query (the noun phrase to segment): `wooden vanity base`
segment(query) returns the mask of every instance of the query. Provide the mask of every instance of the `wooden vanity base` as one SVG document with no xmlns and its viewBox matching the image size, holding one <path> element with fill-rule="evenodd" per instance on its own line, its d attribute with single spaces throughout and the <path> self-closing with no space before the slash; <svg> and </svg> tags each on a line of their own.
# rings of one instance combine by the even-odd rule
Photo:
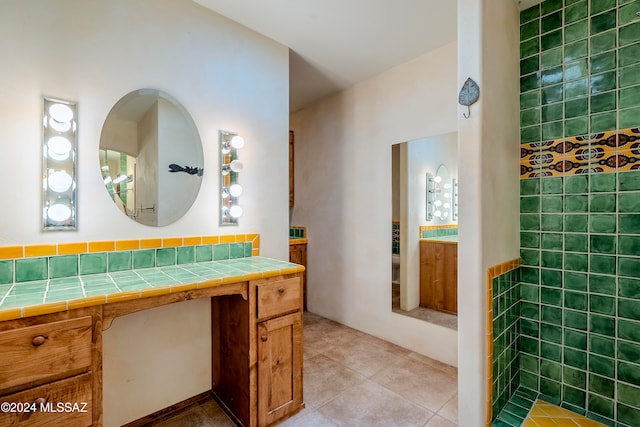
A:
<svg viewBox="0 0 640 427">
<path fill-rule="evenodd" d="M 168 304 L 199 298 L 211 298 L 212 338 L 212 394 L 237 423 L 249 427 L 269 426 L 304 408 L 302 373 L 302 272 L 254 280 L 117 302 L 0 322 L 0 402 L 32 402 L 37 405 L 60 402 L 85 403 L 83 410 L 73 414 L 41 411 L 0 416 L 0 427 L 19 425 L 101 426 L 103 422 L 102 405 L 102 332 L 109 327 L 115 317 Z"/>
</svg>

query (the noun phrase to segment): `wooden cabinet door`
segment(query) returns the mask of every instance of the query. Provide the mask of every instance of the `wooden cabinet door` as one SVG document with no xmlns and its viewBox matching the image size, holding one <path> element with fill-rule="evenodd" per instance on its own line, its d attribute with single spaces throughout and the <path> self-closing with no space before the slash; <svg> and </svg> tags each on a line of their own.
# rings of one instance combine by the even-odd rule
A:
<svg viewBox="0 0 640 427">
<path fill-rule="evenodd" d="M 420 306 L 452 314 L 457 314 L 457 244 L 451 243 L 446 243 L 422 241 L 420 244 Z"/>
<path fill-rule="evenodd" d="M 299 312 L 258 323 L 258 426 L 267 426 L 297 410 L 303 405 L 302 398 L 302 314 Z"/>
</svg>

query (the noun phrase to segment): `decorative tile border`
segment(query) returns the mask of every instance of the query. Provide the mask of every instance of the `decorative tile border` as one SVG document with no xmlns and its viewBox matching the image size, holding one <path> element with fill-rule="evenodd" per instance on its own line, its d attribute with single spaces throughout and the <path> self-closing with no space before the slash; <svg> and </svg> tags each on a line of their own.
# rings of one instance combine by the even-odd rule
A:
<svg viewBox="0 0 640 427">
<path fill-rule="evenodd" d="M 486 279 L 487 287 L 487 325 L 488 329 L 487 342 L 488 353 L 487 368 L 487 413 L 486 426 L 491 425 L 494 406 L 498 403 L 498 396 L 494 396 L 494 380 L 498 381 L 498 371 L 494 379 L 494 363 L 498 365 L 498 357 L 504 358 L 504 353 L 507 343 L 503 342 L 503 333 L 507 327 L 501 325 L 506 318 L 506 314 L 512 307 L 513 300 L 518 300 L 519 295 L 512 295 L 517 288 L 518 279 L 517 275 L 520 264 L 520 258 L 516 258 L 491 267 L 487 271 Z M 508 398 L 500 405 L 496 406 L 496 414 L 501 408 L 497 406 L 504 406 Z M 500 318 L 501 323 L 494 328 L 494 320 L 498 320 Z M 509 277 L 515 274 L 517 277 Z"/>
<path fill-rule="evenodd" d="M 604 132 L 586 136 L 575 136 L 540 142 L 533 142 L 521 144 L 521 151 L 520 172 L 521 178 L 532 178 L 550 176 L 559 176 L 640 170 L 640 127 L 614 131 Z"/>
<path fill-rule="evenodd" d="M 99 252 L 107 252 L 121 250 L 150 249 L 173 247 L 205 245 L 214 245 L 224 243 L 236 243 L 245 242 L 252 243 L 253 256 L 259 256 L 260 240 L 259 234 L 253 233 L 251 234 L 244 234 L 209 236 L 198 236 L 118 240 L 47 244 L 5 246 L 0 247 L 0 260 L 33 257 L 77 254 Z"/>
</svg>

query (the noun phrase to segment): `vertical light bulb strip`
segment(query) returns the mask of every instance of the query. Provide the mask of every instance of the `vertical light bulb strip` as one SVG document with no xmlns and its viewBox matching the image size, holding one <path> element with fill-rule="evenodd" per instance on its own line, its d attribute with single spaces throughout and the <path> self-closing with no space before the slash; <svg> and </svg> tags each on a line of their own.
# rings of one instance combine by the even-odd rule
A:
<svg viewBox="0 0 640 427">
<path fill-rule="evenodd" d="M 239 202 L 239 198 L 242 194 L 243 190 L 239 182 L 239 173 L 243 168 L 243 164 L 238 157 L 238 152 L 244 145 L 244 139 L 235 133 L 221 130 L 219 130 L 219 139 L 220 171 L 219 180 L 220 178 L 220 225 L 237 225 L 239 217 L 243 215 L 243 210 Z"/>
<path fill-rule="evenodd" d="M 43 199 L 43 230 L 73 230 L 77 229 L 76 216 L 76 185 L 77 173 L 76 169 L 77 147 L 77 103 L 45 97 L 43 104 Z"/>
<path fill-rule="evenodd" d="M 433 218 L 433 208 L 435 200 L 435 184 L 432 173 L 426 173 L 426 221 L 431 221 Z"/>
</svg>

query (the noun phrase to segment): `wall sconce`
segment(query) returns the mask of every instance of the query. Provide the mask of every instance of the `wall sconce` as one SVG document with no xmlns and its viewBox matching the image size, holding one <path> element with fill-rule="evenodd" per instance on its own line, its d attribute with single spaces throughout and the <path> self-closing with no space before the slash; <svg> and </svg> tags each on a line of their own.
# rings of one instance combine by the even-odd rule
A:
<svg viewBox="0 0 640 427">
<path fill-rule="evenodd" d="M 77 107 L 76 103 L 44 97 L 43 124 L 43 230 L 76 230 L 76 162 L 77 140 Z"/>
<path fill-rule="evenodd" d="M 238 158 L 237 151 L 244 146 L 244 139 L 236 133 L 220 130 L 219 135 L 220 159 L 220 225 L 238 225 L 238 219 L 243 213 L 243 209 L 238 203 L 238 198 L 242 195 L 243 191 L 242 186 L 238 184 L 238 177 L 239 173 L 243 168 L 243 163 Z"/>
</svg>

